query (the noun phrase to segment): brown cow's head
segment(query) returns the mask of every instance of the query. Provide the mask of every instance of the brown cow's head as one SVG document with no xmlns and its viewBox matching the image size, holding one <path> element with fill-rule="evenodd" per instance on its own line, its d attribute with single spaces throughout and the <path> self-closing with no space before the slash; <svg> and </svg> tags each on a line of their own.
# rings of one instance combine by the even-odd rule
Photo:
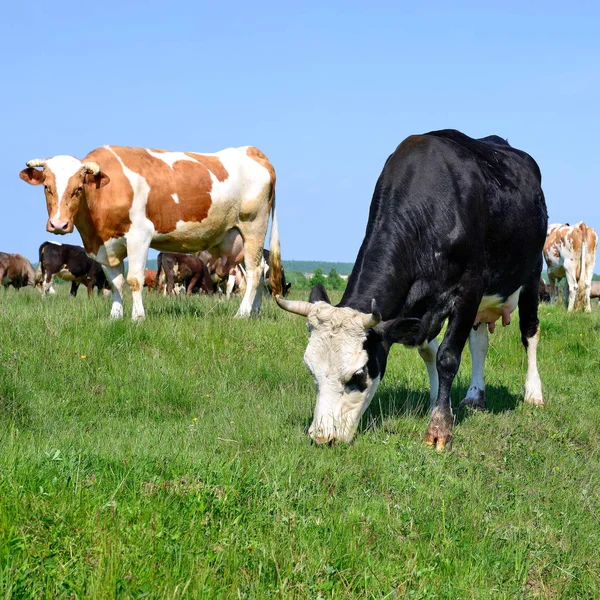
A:
<svg viewBox="0 0 600 600">
<path fill-rule="evenodd" d="M 94 162 L 83 162 L 71 156 L 57 156 L 49 159 L 35 159 L 27 162 L 27 168 L 20 172 L 20 178 L 32 185 L 44 185 L 48 214 L 47 231 L 56 234 L 64 234 L 72 232 L 74 228 L 74 221 L 80 206 L 81 201 L 87 190 L 93 187 L 97 189 L 109 183 L 109 177 L 101 171 L 100 166 Z M 42 170 L 35 169 L 40 166 Z"/>
</svg>

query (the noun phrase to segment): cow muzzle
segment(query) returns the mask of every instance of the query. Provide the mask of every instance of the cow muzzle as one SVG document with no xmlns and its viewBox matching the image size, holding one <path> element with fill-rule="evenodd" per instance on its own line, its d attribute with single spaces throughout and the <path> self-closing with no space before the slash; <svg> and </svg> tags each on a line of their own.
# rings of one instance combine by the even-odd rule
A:
<svg viewBox="0 0 600 600">
<path fill-rule="evenodd" d="M 328 444 L 337 442 L 346 443 L 350 443 L 354 438 L 358 425 L 359 419 L 349 418 L 343 418 L 337 419 L 330 415 L 315 417 L 308 431 L 309 436 L 314 443 L 318 445 Z"/>
<path fill-rule="evenodd" d="M 48 232 L 55 234 L 61 235 L 73 232 L 74 226 L 72 222 L 66 221 L 54 220 L 49 219 L 46 228 Z"/>
</svg>

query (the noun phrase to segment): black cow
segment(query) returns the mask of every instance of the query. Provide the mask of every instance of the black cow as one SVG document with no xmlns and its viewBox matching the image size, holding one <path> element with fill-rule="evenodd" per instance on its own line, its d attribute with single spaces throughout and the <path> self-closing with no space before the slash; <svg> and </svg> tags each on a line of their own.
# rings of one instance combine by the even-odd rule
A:
<svg viewBox="0 0 600 600">
<path fill-rule="evenodd" d="M 110 285 L 100 264 L 88 257 L 83 248 L 78 246 L 53 242 L 43 242 L 39 249 L 39 266 L 42 276 L 43 295 L 47 295 L 52 292 L 52 284 L 55 276 L 71 282 L 70 296 L 76 297 L 79 285 L 85 285 L 90 297 L 95 286 L 100 296 L 104 290 L 110 290 Z"/>
<path fill-rule="evenodd" d="M 308 317 L 310 337 L 304 360 L 317 381 L 318 395 L 314 419 L 308 433 L 318 443 L 339 439 L 349 442 L 384 373 L 390 345 L 397 343 L 418 348 L 427 365 L 431 385 L 432 413 L 424 441 L 441 451 L 451 440 L 453 417 L 450 401 L 450 387 L 458 370 L 464 346 L 469 336 L 474 369 L 471 384 L 463 404 L 485 407 L 483 368 L 488 343 L 487 332 L 500 317 L 504 326 L 510 322 L 510 314 L 518 304 L 521 336 L 529 359 L 524 401 L 543 405 L 542 387 L 537 369 L 536 352 L 539 337 L 538 292 L 547 222 L 547 214 L 538 165 L 531 157 L 495 135 L 476 140 L 452 129 L 408 137 L 388 159 L 376 184 L 363 243 L 341 302 L 334 308 L 323 298 L 314 304 L 276 299 L 282 308 Z M 436 338 L 448 318 L 448 327 L 438 351 Z"/>
<path fill-rule="evenodd" d="M 155 290 L 158 291 L 166 278 L 166 285 L 165 294 L 173 294 L 175 283 L 181 284 L 185 287 L 187 295 L 191 295 L 193 290 L 202 291 L 208 294 L 213 294 L 216 286 L 212 280 L 210 273 L 204 261 L 196 256 L 185 254 L 160 252 L 157 258 L 157 275 L 155 279 Z"/>
</svg>

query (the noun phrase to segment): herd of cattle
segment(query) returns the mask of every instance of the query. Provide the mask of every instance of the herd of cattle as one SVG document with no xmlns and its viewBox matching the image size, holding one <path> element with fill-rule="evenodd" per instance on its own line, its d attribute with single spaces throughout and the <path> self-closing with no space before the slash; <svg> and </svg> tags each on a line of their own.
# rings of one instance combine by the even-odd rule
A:
<svg viewBox="0 0 600 600">
<path fill-rule="evenodd" d="M 350 441 L 385 372 L 389 349 L 395 342 L 417 348 L 426 365 L 430 380 L 432 412 L 424 440 L 440 451 L 451 442 L 454 421 L 449 393 L 468 339 L 472 352 L 472 379 L 462 405 L 485 409 L 484 365 L 490 333 L 499 319 L 505 327 L 518 305 L 521 336 L 528 359 L 524 401 L 539 405 L 544 402 L 537 362 L 539 327 L 537 313 L 540 296 L 556 301 L 558 280 L 566 277 L 568 310 L 591 310 L 590 299 L 600 292 L 592 283 L 597 241 L 596 233 L 584 224 L 549 226 L 539 167 L 532 157 L 495 135 L 476 140 L 452 129 L 407 137 L 387 160 L 374 190 L 364 239 L 340 304 L 332 306 L 323 287 L 313 289 L 308 302 L 283 299 L 288 288 L 282 268 L 275 198 L 275 170 L 264 154 L 254 147 L 231 148 L 212 154 L 110 146 L 95 149 L 82 160 L 67 155 L 29 161 L 19 177 L 29 184 L 43 186 L 48 212 L 47 232 L 62 234 L 78 229 L 85 248 L 46 241 L 40 248 L 37 273 L 23 256 L 0 253 L 0 279 L 5 286 L 38 285 L 44 294 L 52 293 L 54 276 L 71 281 L 74 296 L 79 285 L 112 292 L 111 317 L 123 316 L 124 258 L 129 260 L 127 279 L 133 298 L 132 319 L 144 319 L 143 286 L 168 294 L 180 291 L 230 295 L 237 289 L 243 297 L 237 315 L 243 317 L 260 310 L 263 282 L 283 309 L 307 318 L 310 335 L 304 359 L 317 384 L 317 402 L 309 434 L 315 442 Z M 146 270 L 148 248 L 159 249 L 156 272 Z M 541 278 L 543 255 L 547 264 L 549 291 Z M 270 251 L 263 249 L 270 216 L 271 224 Z M 448 325 L 441 345 L 436 341 L 445 321 Z"/>
</svg>

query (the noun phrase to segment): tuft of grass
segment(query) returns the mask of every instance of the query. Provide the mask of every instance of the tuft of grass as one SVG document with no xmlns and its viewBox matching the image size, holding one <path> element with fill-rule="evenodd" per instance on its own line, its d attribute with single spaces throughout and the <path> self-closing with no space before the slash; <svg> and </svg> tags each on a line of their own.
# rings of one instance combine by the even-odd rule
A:
<svg viewBox="0 0 600 600">
<path fill-rule="evenodd" d="M 453 450 L 438 456 L 420 442 L 427 424 L 428 388 L 426 371 L 417 354 L 403 348 L 392 349 L 388 370 L 354 444 L 319 449 L 309 443 L 306 433 L 315 400 L 312 381 L 301 360 L 308 337 L 302 319 L 281 311 L 268 299 L 260 319 L 235 320 L 237 302 L 204 297 L 170 298 L 146 295 L 147 320 L 140 324 L 108 320 L 109 303 L 100 297 L 69 299 L 64 285 L 57 296 L 43 300 L 33 291 L 0 293 L 0 588 L 4 598 L 373 598 L 592 598 L 600 596 L 600 402 L 600 316 L 567 314 L 562 307 L 542 306 L 539 363 L 548 405 L 540 409 L 521 403 L 526 364 L 516 322 L 492 335 L 486 373 L 489 411 L 460 414 Z M 469 385 L 470 361 L 467 350 L 452 395 L 456 406 Z"/>
</svg>

